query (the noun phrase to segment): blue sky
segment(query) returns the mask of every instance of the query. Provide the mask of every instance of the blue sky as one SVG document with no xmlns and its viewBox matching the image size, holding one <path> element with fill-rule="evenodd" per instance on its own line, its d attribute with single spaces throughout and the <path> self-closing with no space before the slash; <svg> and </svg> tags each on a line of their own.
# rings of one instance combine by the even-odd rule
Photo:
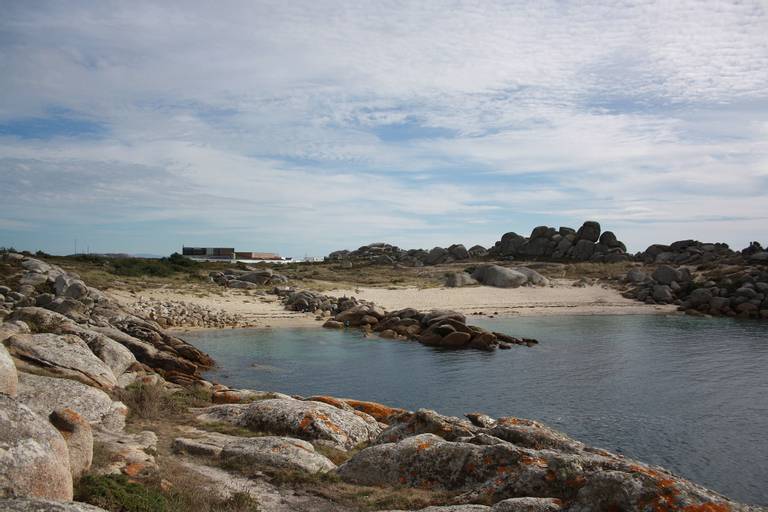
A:
<svg viewBox="0 0 768 512">
<path fill-rule="evenodd" d="M 740 249 L 753 239 L 768 242 L 768 11 L 766 2 L 563 2 L 333 2 L 226 2 L 226 8 L 210 2 L 0 2 L 0 192 L 0 245 L 62 253 L 89 246 L 92 251 L 168 254 L 183 245 L 231 245 L 243 250 L 277 251 L 288 256 L 320 255 L 381 240 L 409 248 L 457 243 L 490 245 L 506 231 L 528 233 L 537 224 L 578 226 L 585 219 L 596 219 L 637 251 L 652 243 L 687 238 L 727 242 Z"/>
</svg>

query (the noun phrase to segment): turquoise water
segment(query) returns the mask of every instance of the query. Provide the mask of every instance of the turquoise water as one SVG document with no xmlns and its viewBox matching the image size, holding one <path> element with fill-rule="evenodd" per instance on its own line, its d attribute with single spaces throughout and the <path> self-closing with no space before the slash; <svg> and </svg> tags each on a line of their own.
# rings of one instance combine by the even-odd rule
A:
<svg viewBox="0 0 768 512">
<path fill-rule="evenodd" d="M 473 320 L 480 325 L 516 335 L 537 338 L 541 345 L 494 352 L 439 350 L 414 343 L 362 337 L 359 333 L 319 329 L 243 330 L 202 331 L 183 337 L 215 358 L 219 365 L 208 377 L 232 386 L 305 395 L 322 394 L 376 401 L 409 409 L 427 407 L 452 416 L 480 410 L 493 416 L 515 416 L 540 420 L 582 441 L 664 467 L 740 501 L 768 505 L 768 325 L 756 322 L 676 316 L 576 316 Z"/>
</svg>

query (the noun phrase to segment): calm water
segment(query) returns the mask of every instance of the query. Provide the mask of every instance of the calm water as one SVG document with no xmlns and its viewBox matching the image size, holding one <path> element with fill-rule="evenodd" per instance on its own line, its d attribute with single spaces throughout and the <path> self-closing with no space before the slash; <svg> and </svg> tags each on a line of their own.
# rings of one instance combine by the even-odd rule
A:
<svg viewBox="0 0 768 512">
<path fill-rule="evenodd" d="M 184 337 L 213 356 L 221 367 L 208 376 L 231 386 L 306 395 L 324 394 L 370 400 L 411 409 L 427 407 L 452 416 L 478 410 L 497 417 L 507 415 L 541 420 L 583 441 L 665 467 L 741 501 L 768 505 L 768 324 L 720 319 L 633 315 L 629 316 L 571 316 L 477 321 L 488 328 L 541 340 L 540 346 L 488 353 L 476 351 L 443 351 L 412 343 L 361 337 L 358 333 L 318 329 L 204 331 Z"/>
</svg>

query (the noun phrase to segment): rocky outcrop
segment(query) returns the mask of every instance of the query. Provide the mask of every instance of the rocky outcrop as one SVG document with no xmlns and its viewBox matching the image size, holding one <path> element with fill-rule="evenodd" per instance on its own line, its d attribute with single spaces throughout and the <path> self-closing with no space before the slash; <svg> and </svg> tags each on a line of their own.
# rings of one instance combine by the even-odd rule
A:
<svg viewBox="0 0 768 512">
<path fill-rule="evenodd" d="M 652 468 L 601 450 L 587 449 L 566 452 L 555 449 L 530 449 L 479 431 L 456 441 L 449 441 L 434 434 L 417 434 L 394 443 L 379 444 L 362 450 L 339 468 L 338 473 L 344 481 L 357 484 L 443 489 L 461 493 L 456 501 L 469 503 L 480 499 L 501 502 L 514 498 L 526 500 L 499 505 L 500 510 L 524 510 L 530 505 L 550 507 L 567 504 L 568 510 L 641 510 L 663 504 L 674 506 L 674 510 L 700 510 L 736 510 L 735 505 L 719 495 L 657 468 Z M 545 503 L 530 501 L 531 497 L 549 498 Z"/>
<path fill-rule="evenodd" d="M 76 380 L 88 385 L 111 390 L 117 383 L 116 378 L 109 367 L 93 354 L 86 343 L 79 337 L 71 335 L 46 334 L 22 334 L 12 336 L 3 342 L 6 346 L 18 369 L 35 374 Z"/>
<path fill-rule="evenodd" d="M 28 497 L 47 498 L 57 500 L 71 500 L 73 495 L 68 448 L 62 435 L 47 421 L 36 414 L 26 406 L 9 396 L 0 394 L 0 497 Z"/>
<path fill-rule="evenodd" d="M 699 270 L 694 266 L 676 267 L 662 264 L 650 273 L 634 269 L 630 270 L 625 279 L 627 287 L 624 296 L 652 304 L 677 304 L 680 310 L 692 314 L 768 319 L 768 269 L 738 265 L 728 266 L 720 265 L 710 269 Z"/>
<path fill-rule="evenodd" d="M 123 429 L 128 411 L 127 407 L 121 402 L 115 401 L 105 392 L 97 388 L 89 386 L 73 380 L 54 378 L 24 373 L 19 373 L 19 383 L 18 400 L 43 417 L 47 417 L 56 410 L 62 408 L 68 408 L 77 412 L 90 424 L 94 427 L 110 431 L 119 431 Z"/>
<path fill-rule="evenodd" d="M 173 452 L 182 453 L 211 458 L 228 467 L 266 467 L 284 470 L 303 471 L 310 473 L 328 472 L 337 466 L 324 456 L 316 452 L 311 443 L 298 439 L 278 436 L 240 437 L 214 433 L 208 433 L 193 430 L 195 438 L 176 438 L 173 443 Z"/>
<path fill-rule="evenodd" d="M 132 304 L 132 308 L 141 315 L 156 322 L 163 328 L 178 327 L 192 327 L 215 328 L 234 327 L 245 326 L 247 323 L 243 316 L 189 302 L 141 298 Z M 239 287 L 229 284 L 233 288 Z M 253 283 L 245 283 L 250 285 Z"/>
<path fill-rule="evenodd" d="M 556 228 L 544 226 L 536 227 L 528 238 L 513 232 L 507 233 L 489 250 L 489 255 L 497 258 L 540 259 L 588 261 L 611 263 L 629 260 L 625 245 L 617 239 L 616 235 L 612 231 L 601 232 L 600 224 L 593 221 L 587 221 L 577 230 L 565 227 Z"/>
<path fill-rule="evenodd" d="M 500 259 L 531 259 L 585 261 L 612 263 L 630 260 L 625 246 L 612 231 L 602 232 L 600 224 L 594 221 L 587 221 L 577 230 L 566 227 L 555 228 L 544 226 L 535 227 L 530 236 L 525 237 L 513 232 L 506 233 L 489 249 L 476 245 L 467 250 L 463 244 L 454 244 L 446 248 L 436 246 L 430 250 L 417 249 L 406 250 L 384 243 L 377 243 L 364 246 L 353 251 L 345 250 L 332 252 L 326 257 L 326 261 L 351 265 L 379 264 L 411 266 L 434 265 L 489 258 Z"/>
<path fill-rule="evenodd" d="M 325 444 L 342 449 L 351 449 L 361 444 L 369 443 L 379 435 L 381 429 L 376 420 L 364 413 L 345 411 L 324 403 L 291 399 L 268 399 L 241 406 L 215 406 L 203 412 L 199 419 L 206 421 L 216 407 L 227 407 L 227 416 L 218 416 L 223 420 L 254 431 L 277 435 L 288 435 Z M 231 414 L 233 408 L 240 408 L 239 414 Z"/>
<path fill-rule="evenodd" d="M 377 322 L 367 324 L 366 315 L 360 316 L 358 322 L 378 333 L 381 337 L 417 341 L 425 345 L 444 348 L 459 349 L 469 348 L 483 350 L 493 350 L 497 348 L 509 348 L 511 344 L 528 345 L 536 344 L 535 340 L 514 337 L 496 332 L 492 332 L 474 325 L 467 325 L 465 316 L 458 312 L 446 310 L 436 310 L 429 312 L 420 312 L 411 308 L 406 308 L 384 314 Z"/>
</svg>

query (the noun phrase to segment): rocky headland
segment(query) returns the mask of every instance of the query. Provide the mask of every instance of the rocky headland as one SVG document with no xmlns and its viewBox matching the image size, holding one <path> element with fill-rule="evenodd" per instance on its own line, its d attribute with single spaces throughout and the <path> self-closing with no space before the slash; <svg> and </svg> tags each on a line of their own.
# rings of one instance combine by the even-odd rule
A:
<svg viewBox="0 0 768 512">
<path fill-rule="evenodd" d="M 432 511 L 570 511 L 615 510 L 705 512 L 761 509 L 738 503 L 662 469 L 581 443 L 537 422 L 513 417 L 493 418 L 474 412 L 464 418 L 448 417 L 426 409 L 410 411 L 370 402 L 325 396 L 298 397 L 263 391 L 231 389 L 204 379 L 202 373 L 215 364 L 210 357 L 168 332 L 145 311 L 129 309 L 64 269 L 17 253 L 4 253 L 0 261 L 3 283 L 0 334 L 0 510 L 98 511 L 104 509 L 71 500 L 88 499 L 113 510 L 192 510 L 206 502 L 209 510 L 340 510 L 416 508 Z M 285 291 L 285 304 L 307 307 L 337 321 L 364 324 L 392 336 L 431 336 L 471 343 L 480 335 L 457 314 L 430 314 L 408 309 L 387 313 L 370 304 Z M 195 479 L 195 504 L 173 508 L 170 501 L 184 484 L 177 475 Z M 115 508 L 115 499 L 137 499 L 145 508 Z M 153 393 L 165 398 L 161 404 L 151 398 Z"/>
</svg>

